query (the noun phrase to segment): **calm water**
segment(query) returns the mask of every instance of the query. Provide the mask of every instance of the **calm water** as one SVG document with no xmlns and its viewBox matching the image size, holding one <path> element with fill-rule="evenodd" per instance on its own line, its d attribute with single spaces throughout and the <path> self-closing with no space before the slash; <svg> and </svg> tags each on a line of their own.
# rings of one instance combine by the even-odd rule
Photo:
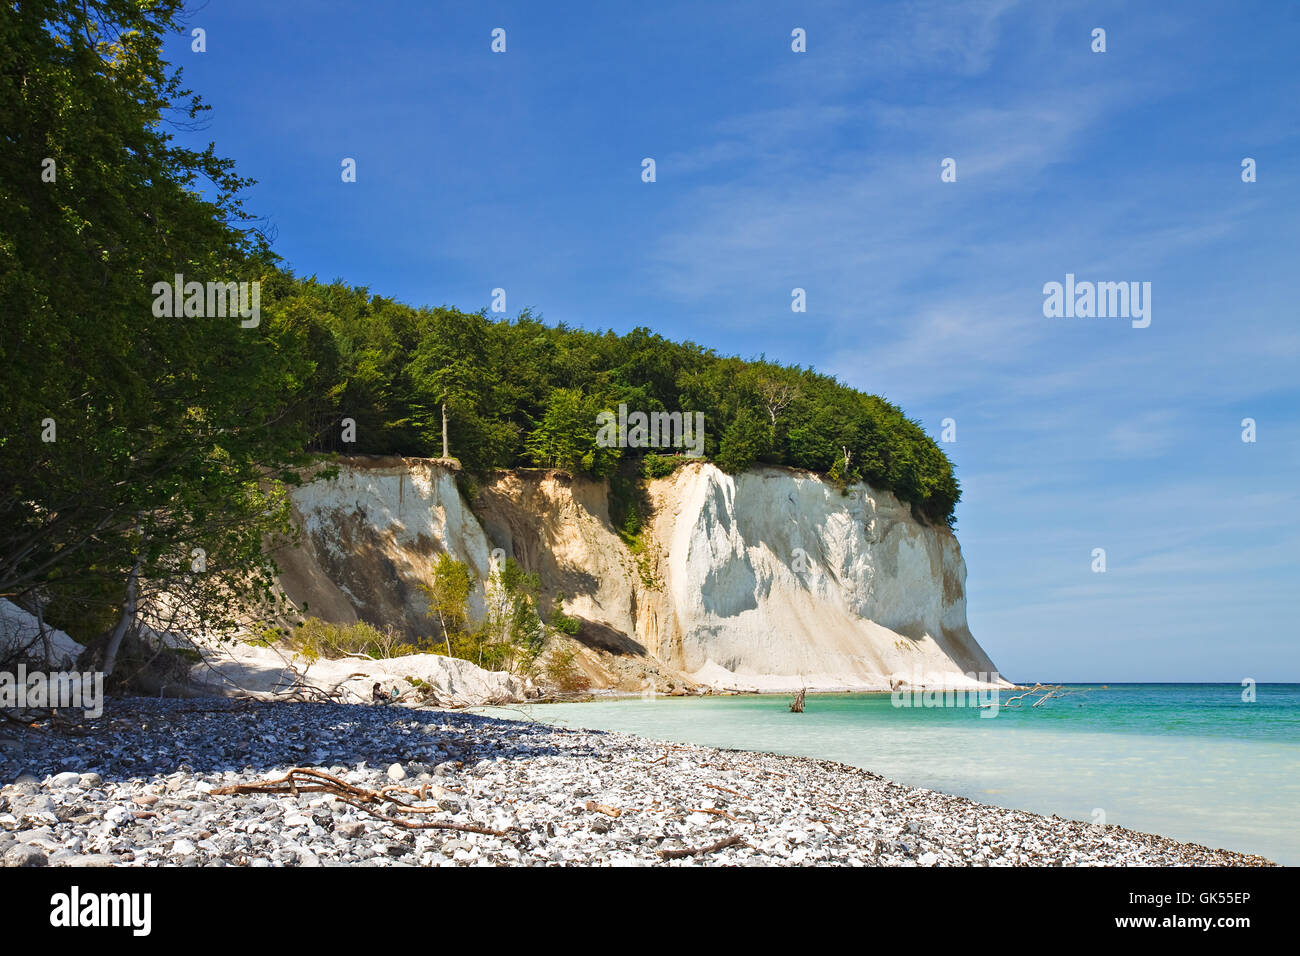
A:
<svg viewBox="0 0 1300 956">
<path fill-rule="evenodd" d="M 958 794 L 987 803 L 1090 821 L 1103 810 L 1105 822 L 1203 844 L 1262 854 L 1282 864 L 1300 864 L 1300 684 L 1259 684 L 1255 703 L 1243 702 L 1241 685 L 1221 684 L 1068 685 L 1069 695 L 1033 708 L 1000 710 L 995 718 L 981 718 L 975 707 L 895 708 L 888 694 L 809 695 L 803 715 L 790 714 L 786 696 L 635 699 L 531 706 L 534 717 L 555 725 L 630 732 L 657 739 L 825 758 L 866 768 L 898 782 Z"/>
</svg>

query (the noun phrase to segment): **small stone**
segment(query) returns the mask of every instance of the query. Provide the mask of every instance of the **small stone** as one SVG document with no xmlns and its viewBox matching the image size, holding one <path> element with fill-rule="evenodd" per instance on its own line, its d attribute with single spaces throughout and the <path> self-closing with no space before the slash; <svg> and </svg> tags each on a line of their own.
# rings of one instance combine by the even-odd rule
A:
<svg viewBox="0 0 1300 956">
<path fill-rule="evenodd" d="M 25 804 L 21 811 L 26 815 L 33 816 L 42 814 L 53 813 L 56 807 L 51 798 L 47 796 L 42 795 L 33 798 Z"/>
<path fill-rule="evenodd" d="M 353 839 L 358 837 L 365 833 L 366 829 L 366 825 L 361 822 L 344 822 L 336 825 L 334 832 L 339 835 L 347 839 Z"/>
<path fill-rule="evenodd" d="M 31 845 L 24 844 L 9 848 L 4 855 L 4 864 L 8 867 L 45 867 L 48 862 L 46 855 L 38 848 Z"/>
<path fill-rule="evenodd" d="M 60 773 L 50 778 L 50 786 L 60 788 L 79 785 L 81 775 L 77 773 L 68 771 Z"/>
<path fill-rule="evenodd" d="M 103 780 L 100 774 L 91 772 L 81 774 L 79 780 L 79 786 L 83 789 L 94 789 L 102 786 Z"/>
<path fill-rule="evenodd" d="M 407 774 L 405 769 L 398 763 L 393 763 L 388 769 L 387 774 L 390 779 L 394 781 L 400 781 L 406 779 Z"/>
</svg>

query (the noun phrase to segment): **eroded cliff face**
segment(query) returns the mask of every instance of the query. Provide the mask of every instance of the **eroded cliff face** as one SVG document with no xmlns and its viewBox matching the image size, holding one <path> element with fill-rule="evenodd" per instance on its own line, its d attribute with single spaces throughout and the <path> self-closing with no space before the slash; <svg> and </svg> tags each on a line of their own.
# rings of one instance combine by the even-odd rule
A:
<svg viewBox="0 0 1300 956">
<path fill-rule="evenodd" d="M 891 680 L 963 685 L 966 673 L 991 674 L 995 667 L 971 636 L 966 623 L 964 560 L 950 530 L 919 524 L 895 497 L 857 484 L 843 493 L 817 476 L 766 467 L 732 477 L 707 464 L 687 466 L 651 486 L 664 589 L 642 611 L 638 622 L 653 654 L 708 683 L 732 681 L 763 689 L 889 687 Z"/>
<path fill-rule="evenodd" d="M 966 627 L 965 568 L 957 541 L 947 528 L 922 525 L 891 494 L 856 485 L 845 494 L 817 476 L 768 467 L 731 477 L 710 464 L 693 462 L 647 484 L 648 520 L 635 553 L 613 532 L 606 485 L 548 470 L 499 472 L 479 490 L 471 507 L 459 494 L 451 473 L 429 461 L 393 459 L 346 459 L 336 479 L 308 483 L 292 495 L 305 538 L 302 548 L 282 557 L 284 590 L 312 614 L 331 620 L 395 624 L 412 637 L 433 633 L 418 582 L 427 579 L 431 557 L 446 550 L 485 577 L 495 548 L 541 576 L 544 608 L 562 592 L 566 613 L 581 618 L 589 672 L 599 685 L 632 688 L 669 670 L 697 683 L 740 689 L 889 689 L 891 681 L 959 686 L 996 669 Z M 481 589 L 472 609 L 481 614 Z"/>
<path fill-rule="evenodd" d="M 478 580 L 485 580 L 490 568 L 490 547 L 481 527 L 461 496 L 451 471 L 426 460 L 385 457 L 345 459 L 336 478 L 312 481 L 292 491 L 292 503 L 302 536 L 301 546 L 276 553 L 282 572 L 279 582 L 288 596 L 308 614 L 336 623 L 353 623 L 360 619 L 380 627 L 391 625 L 411 638 L 432 633 L 427 602 L 418 585 L 429 580 L 431 559 L 445 551 L 468 563 Z M 483 589 L 481 584 L 470 598 L 474 615 L 483 613 Z"/>
</svg>

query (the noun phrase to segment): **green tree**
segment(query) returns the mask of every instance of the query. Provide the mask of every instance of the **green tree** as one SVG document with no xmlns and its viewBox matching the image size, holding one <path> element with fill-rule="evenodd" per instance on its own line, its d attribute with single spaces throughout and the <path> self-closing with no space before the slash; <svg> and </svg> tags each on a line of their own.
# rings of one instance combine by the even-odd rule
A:
<svg viewBox="0 0 1300 956">
<path fill-rule="evenodd" d="M 763 416 L 749 408 L 742 408 L 723 433 L 716 464 L 724 470 L 733 473 L 741 471 L 749 467 L 770 448 L 771 440 L 771 428 Z"/>
<path fill-rule="evenodd" d="M 606 478 L 615 471 L 622 450 L 614 445 L 602 446 L 598 441 L 598 416 L 605 410 L 599 400 L 576 389 L 558 388 L 553 390 L 542 419 L 527 437 L 526 449 L 534 463 L 582 472 L 596 478 Z"/>
<path fill-rule="evenodd" d="M 259 591 L 274 567 L 267 552 L 249 543 L 281 528 L 282 512 L 264 510 L 261 490 L 295 478 L 305 444 L 299 408 L 309 387 L 307 366 L 283 344 L 272 321 L 242 328 L 240 317 L 171 317 L 155 314 L 155 284 L 182 274 L 186 281 L 261 282 L 276 275 L 270 254 L 238 197 L 248 183 L 210 146 L 203 152 L 177 147 L 167 131 L 168 119 L 194 120 L 205 108 L 160 55 L 163 35 L 180 29 L 181 0 L 50 0 L 0 5 L 0 114 L 4 119 L 0 174 L 0 396 L 0 592 L 23 597 L 58 579 L 65 600 L 96 591 L 88 579 L 110 581 L 117 619 L 104 652 L 108 672 L 122 634 L 135 624 L 143 581 L 168 577 L 197 548 L 230 574 L 194 577 L 195 587 L 215 596 L 223 587 Z M 216 615 L 224 604 L 214 599 L 207 608 Z"/>
<path fill-rule="evenodd" d="M 451 634 L 453 630 L 459 633 L 467 630 L 468 616 L 468 600 L 473 587 L 473 577 L 468 566 L 444 552 L 433 562 L 431 582 L 421 586 L 428 599 L 430 617 L 436 617 L 443 635 L 448 657 L 452 655 Z"/>
<path fill-rule="evenodd" d="M 491 572 L 487 586 L 488 612 L 485 623 L 486 639 L 480 647 L 480 667 L 483 661 L 482 650 L 491 648 L 494 662 L 509 670 L 527 672 L 544 648 L 545 632 L 537 608 L 540 579 L 538 574 L 527 572 L 512 558 L 508 558 Z"/>
</svg>

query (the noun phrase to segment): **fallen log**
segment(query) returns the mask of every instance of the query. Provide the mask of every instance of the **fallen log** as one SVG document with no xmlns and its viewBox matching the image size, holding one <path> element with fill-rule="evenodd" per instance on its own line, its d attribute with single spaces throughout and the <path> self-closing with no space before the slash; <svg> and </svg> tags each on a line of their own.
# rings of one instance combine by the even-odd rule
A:
<svg viewBox="0 0 1300 956">
<path fill-rule="evenodd" d="M 261 793 L 296 795 L 300 793 L 321 792 L 333 794 L 340 801 L 361 810 L 383 821 L 408 829 L 434 829 L 502 836 L 524 832 L 517 826 L 503 830 L 472 824 L 424 820 L 414 821 L 382 812 L 378 807 L 389 804 L 399 813 L 418 815 L 439 812 L 439 807 L 419 807 L 395 798 L 394 793 L 401 792 L 420 797 L 428 794 L 427 785 L 419 789 L 390 787 L 376 790 L 354 785 L 325 772 L 308 768 L 296 767 L 290 769 L 283 777 L 254 783 L 237 784 L 213 789 L 212 795 L 227 795 Z"/>
<path fill-rule="evenodd" d="M 688 848 L 677 850 L 662 850 L 658 851 L 659 856 L 664 860 L 685 858 L 714 852 L 736 845 L 747 845 L 743 837 L 739 835 L 733 835 L 708 846 L 696 848 Z"/>
</svg>

